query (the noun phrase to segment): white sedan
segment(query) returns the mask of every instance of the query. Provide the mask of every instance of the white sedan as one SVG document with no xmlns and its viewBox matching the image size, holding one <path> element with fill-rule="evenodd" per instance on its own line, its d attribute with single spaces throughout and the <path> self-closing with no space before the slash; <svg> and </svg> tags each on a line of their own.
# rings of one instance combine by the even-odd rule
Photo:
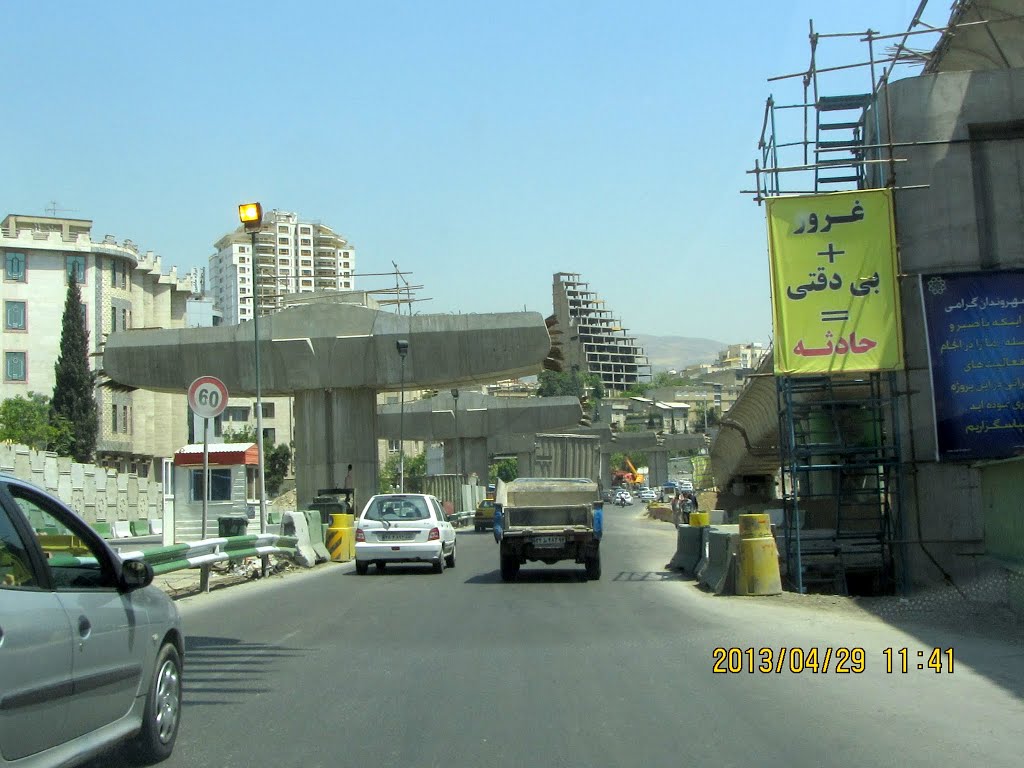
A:
<svg viewBox="0 0 1024 768">
<path fill-rule="evenodd" d="M 373 497 L 366 503 L 356 522 L 355 560 L 357 574 L 367 574 L 371 562 L 376 565 L 378 572 L 383 572 L 387 563 L 431 563 L 435 573 L 442 573 L 446 567 L 455 567 L 456 531 L 446 515 L 442 503 L 435 497 L 423 494 L 381 494 Z"/>
</svg>

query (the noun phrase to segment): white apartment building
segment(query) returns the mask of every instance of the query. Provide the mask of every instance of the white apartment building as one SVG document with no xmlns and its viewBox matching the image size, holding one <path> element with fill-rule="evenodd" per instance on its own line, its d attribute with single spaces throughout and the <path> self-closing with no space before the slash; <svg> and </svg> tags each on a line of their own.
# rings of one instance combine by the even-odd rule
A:
<svg viewBox="0 0 1024 768">
<path fill-rule="evenodd" d="M 0 224 L 0 256 L 4 268 L 0 289 L 4 319 L 0 340 L 3 364 L 0 400 L 34 392 L 52 397 L 55 363 L 59 355 L 63 313 L 69 276 L 74 274 L 79 286 L 95 369 L 100 371 L 102 346 L 108 333 L 138 327 L 183 327 L 187 301 L 194 292 L 191 277 L 179 278 L 175 269 L 163 272 L 160 258 L 149 252 L 142 253 L 130 239 L 118 243 L 112 235 L 93 241 L 91 220 L 17 215 L 11 213 Z M 188 407 L 185 396 L 106 387 L 102 378 L 96 390 L 99 421 L 96 464 L 159 479 L 164 460 L 186 443 Z"/>
<path fill-rule="evenodd" d="M 355 248 L 343 237 L 322 224 L 301 220 L 297 214 L 275 210 L 265 213 L 262 231 L 257 234 L 255 262 L 253 258 L 251 236 L 241 227 L 222 237 L 215 243 L 216 253 L 209 257 L 209 291 L 222 311 L 224 324 L 235 324 L 253 318 L 253 285 L 259 285 L 259 306 L 261 315 L 280 309 L 285 295 L 318 291 L 350 291 L 355 289 Z"/>
</svg>

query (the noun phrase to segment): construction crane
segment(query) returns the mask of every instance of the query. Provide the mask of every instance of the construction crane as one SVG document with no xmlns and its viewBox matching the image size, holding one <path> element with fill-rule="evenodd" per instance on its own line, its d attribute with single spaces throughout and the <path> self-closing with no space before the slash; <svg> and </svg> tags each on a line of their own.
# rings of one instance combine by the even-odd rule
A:
<svg viewBox="0 0 1024 768">
<path fill-rule="evenodd" d="M 628 456 L 626 456 L 625 460 L 627 464 L 630 468 L 633 474 L 634 482 L 642 485 L 644 482 L 644 478 L 643 474 L 639 473 L 637 469 L 633 464 Z"/>
</svg>

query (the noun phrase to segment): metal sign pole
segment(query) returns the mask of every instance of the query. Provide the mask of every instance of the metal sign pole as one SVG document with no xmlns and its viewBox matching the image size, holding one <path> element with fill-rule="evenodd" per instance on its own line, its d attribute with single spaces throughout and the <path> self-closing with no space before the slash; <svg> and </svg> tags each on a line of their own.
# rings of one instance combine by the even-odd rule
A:
<svg viewBox="0 0 1024 768">
<path fill-rule="evenodd" d="M 206 536 L 208 521 L 208 508 L 210 496 L 209 481 L 210 481 L 209 464 L 208 441 L 209 434 L 208 429 L 208 418 L 203 418 L 203 488 L 202 511 L 202 524 L 200 540 L 205 540 Z"/>
</svg>

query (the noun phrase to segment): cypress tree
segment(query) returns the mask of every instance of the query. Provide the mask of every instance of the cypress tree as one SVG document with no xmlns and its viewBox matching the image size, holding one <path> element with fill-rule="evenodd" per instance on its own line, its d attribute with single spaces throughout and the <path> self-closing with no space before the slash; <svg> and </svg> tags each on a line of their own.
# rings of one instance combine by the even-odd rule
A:
<svg viewBox="0 0 1024 768">
<path fill-rule="evenodd" d="M 98 415 L 94 391 L 95 375 L 89 366 L 88 333 L 80 292 L 75 276 L 70 274 L 63 317 L 59 356 L 55 366 L 55 385 L 51 403 L 54 417 L 64 417 L 70 423 L 72 432 L 71 453 L 75 461 L 86 463 L 91 461 L 95 450 L 98 430 Z"/>
</svg>

